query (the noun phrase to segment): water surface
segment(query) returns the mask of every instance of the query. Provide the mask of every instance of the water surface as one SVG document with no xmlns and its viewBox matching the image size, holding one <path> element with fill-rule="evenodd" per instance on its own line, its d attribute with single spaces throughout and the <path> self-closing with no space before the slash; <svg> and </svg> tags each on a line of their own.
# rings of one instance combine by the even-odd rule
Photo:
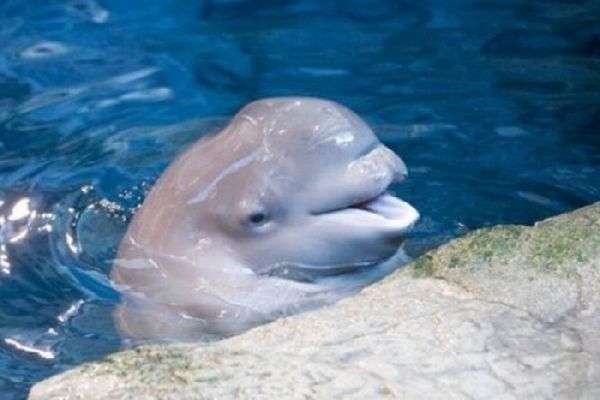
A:
<svg viewBox="0 0 600 400">
<path fill-rule="evenodd" d="M 118 297 L 107 280 L 112 258 L 129 220 L 162 170 L 186 145 L 221 126 L 227 117 L 252 99 L 283 95 L 308 95 L 330 98 L 346 105 L 368 120 L 382 140 L 404 158 L 410 169 L 410 180 L 392 189 L 420 210 L 423 218 L 406 244 L 413 255 L 477 228 L 499 224 L 526 224 L 600 200 L 600 6 L 594 1 L 469 0 L 391 1 L 277 0 L 259 8 L 250 1 L 3 0 L 0 9 L 0 398 L 23 398 L 32 383 L 61 370 L 118 349 L 120 344 L 110 316 Z"/>
</svg>

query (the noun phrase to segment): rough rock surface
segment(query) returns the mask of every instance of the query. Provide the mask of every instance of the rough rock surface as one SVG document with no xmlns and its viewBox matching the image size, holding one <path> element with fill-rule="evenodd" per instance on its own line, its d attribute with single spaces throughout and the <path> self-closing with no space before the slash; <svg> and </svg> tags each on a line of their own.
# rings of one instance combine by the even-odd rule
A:
<svg viewBox="0 0 600 400">
<path fill-rule="evenodd" d="M 80 367 L 37 384 L 31 391 L 30 399 L 122 399 L 155 398 L 191 399 L 210 398 L 352 398 L 461 399 L 600 399 L 600 202 L 592 206 L 539 223 L 533 227 L 509 226 L 478 231 L 431 252 L 381 282 L 366 289 L 360 294 L 328 308 L 278 321 L 252 330 L 240 336 L 209 345 L 150 346 L 113 355 L 101 361 Z"/>
</svg>

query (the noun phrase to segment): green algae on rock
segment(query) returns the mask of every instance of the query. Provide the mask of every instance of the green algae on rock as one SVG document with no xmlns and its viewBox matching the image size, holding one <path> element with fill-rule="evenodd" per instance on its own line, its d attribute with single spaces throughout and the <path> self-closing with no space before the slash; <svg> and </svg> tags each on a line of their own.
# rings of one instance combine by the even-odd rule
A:
<svg viewBox="0 0 600 400">
<path fill-rule="evenodd" d="M 417 260 L 414 264 L 414 272 L 418 276 L 444 277 L 448 270 L 455 268 L 468 269 L 477 269 L 485 266 L 500 270 L 499 263 L 521 262 L 523 267 L 569 274 L 578 268 L 577 264 L 583 265 L 598 257 L 598 248 L 600 248 L 600 207 L 596 204 L 537 223 L 532 228 L 521 226 L 503 226 L 481 229 L 430 252 Z"/>
</svg>

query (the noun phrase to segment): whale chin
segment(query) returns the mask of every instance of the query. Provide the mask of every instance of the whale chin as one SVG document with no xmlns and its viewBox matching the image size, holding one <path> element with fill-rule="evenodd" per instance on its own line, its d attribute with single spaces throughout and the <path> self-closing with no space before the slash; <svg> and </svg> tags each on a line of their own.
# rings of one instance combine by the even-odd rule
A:
<svg viewBox="0 0 600 400">
<path fill-rule="evenodd" d="M 282 261 L 265 266 L 252 268 L 256 275 L 268 277 L 274 277 L 306 283 L 318 283 L 322 278 L 341 276 L 360 275 L 388 261 L 397 255 L 406 236 L 420 217 L 418 211 L 408 203 L 384 191 L 370 199 L 341 208 L 315 214 L 319 221 L 325 225 L 340 231 L 339 237 L 347 236 L 348 243 L 360 239 L 356 244 L 359 248 L 367 243 L 377 243 L 363 250 L 354 260 L 344 257 L 338 259 L 330 258 L 325 264 L 306 262 Z"/>
</svg>

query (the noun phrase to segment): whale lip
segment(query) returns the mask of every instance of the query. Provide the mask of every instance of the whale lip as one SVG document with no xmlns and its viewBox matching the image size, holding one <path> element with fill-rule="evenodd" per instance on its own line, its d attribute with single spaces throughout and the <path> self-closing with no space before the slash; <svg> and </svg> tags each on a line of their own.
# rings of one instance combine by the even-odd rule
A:
<svg viewBox="0 0 600 400">
<path fill-rule="evenodd" d="M 324 215 L 334 216 L 364 226 L 376 226 L 392 232 L 402 234 L 407 232 L 412 229 L 420 217 L 419 213 L 413 206 L 388 192 L 384 191 L 374 196 L 369 199 L 350 204 L 344 207 L 328 210 L 314 215 Z"/>
<path fill-rule="evenodd" d="M 410 204 L 386 192 L 385 192 L 369 200 L 352 205 L 349 208 L 360 210 L 374 214 L 384 219 L 391 226 L 406 230 L 411 229 L 420 217 L 419 212 Z"/>
</svg>

